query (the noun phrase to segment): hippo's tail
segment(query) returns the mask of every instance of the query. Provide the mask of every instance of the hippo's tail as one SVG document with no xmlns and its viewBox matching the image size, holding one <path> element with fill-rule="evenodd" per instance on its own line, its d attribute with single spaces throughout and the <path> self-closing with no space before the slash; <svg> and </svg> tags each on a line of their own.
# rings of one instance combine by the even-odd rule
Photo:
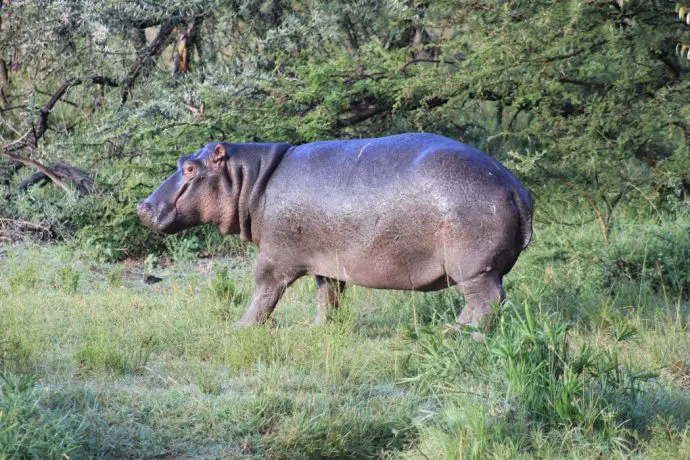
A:
<svg viewBox="0 0 690 460">
<path fill-rule="evenodd" d="M 519 213 L 520 239 L 521 250 L 526 249 L 530 242 L 532 235 L 532 217 L 533 211 L 532 204 L 532 200 L 528 192 L 521 187 L 513 191 L 513 199 L 518 209 Z"/>
</svg>

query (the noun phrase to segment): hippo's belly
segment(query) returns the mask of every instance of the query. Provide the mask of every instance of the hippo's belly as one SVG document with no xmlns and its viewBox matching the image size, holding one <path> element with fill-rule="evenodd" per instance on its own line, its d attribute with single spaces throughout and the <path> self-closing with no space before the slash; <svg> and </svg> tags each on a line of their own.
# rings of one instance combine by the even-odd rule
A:
<svg viewBox="0 0 690 460">
<path fill-rule="evenodd" d="M 339 205 L 319 206 L 305 203 L 285 208 L 284 212 L 273 214 L 275 223 L 271 225 L 272 231 L 267 236 L 271 241 L 262 241 L 262 251 L 270 251 L 272 260 L 279 261 L 279 265 L 299 265 L 307 273 L 337 279 L 363 287 L 410 290 L 435 290 L 447 287 L 454 282 L 447 278 L 444 263 L 444 230 L 447 226 L 437 207 L 416 197 L 383 197 L 379 200 L 372 200 L 362 196 L 353 195 L 348 198 L 340 198 Z M 328 203 L 327 199 L 322 196 L 318 203 Z"/>
<path fill-rule="evenodd" d="M 446 275 L 442 259 L 432 252 L 416 247 L 401 249 L 403 246 L 389 246 L 377 251 L 364 251 L 359 248 L 352 248 L 348 251 L 340 253 L 336 251 L 312 253 L 306 265 L 309 273 L 337 279 L 353 284 L 365 287 L 387 289 L 416 290 L 424 291 L 442 289 L 454 284 Z"/>
</svg>

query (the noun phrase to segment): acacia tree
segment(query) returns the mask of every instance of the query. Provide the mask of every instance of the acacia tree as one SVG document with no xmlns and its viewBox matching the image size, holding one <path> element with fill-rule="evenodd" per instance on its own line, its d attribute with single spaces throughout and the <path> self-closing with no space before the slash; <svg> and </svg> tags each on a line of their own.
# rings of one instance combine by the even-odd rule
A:
<svg viewBox="0 0 690 460">
<path fill-rule="evenodd" d="M 617 209 L 628 200 L 672 200 L 688 192 L 690 110 L 681 96 L 688 91 L 688 66 L 676 51 L 676 43 L 687 43 L 687 29 L 667 2 L 635 0 L 502 1 L 326 0 L 207 1 L 63 2 L 26 2 L 4 0 L 0 58 L 6 65 L 10 84 L 2 83 L 3 105 L 0 143 L 22 147 L 9 153 L 44 164 L 61 160 L 100 170 L 98 188 L 115 195 L 118 203 L 130 203 L 167 172 L 175 157 L 209 140 L 302 142 L 328 138 L 373 136 L 402 131 L 432 131 L 466 141 L 511 164 L 538 195 L 543 188 L 561 191 L 589 204 L 606 240 Z"/>
<path fill-rule="evenodd" d="M 70 136 L 84 121 L 91 121 L 105 101 L 107 88 L 119 88 L 120 104 L 126 103 L 137 81 L 148 74 L 174 36 L 174 30 L 185 30 L 180 36 L 182 59 L 176 69 L 186 71 L 190 68 L 189 44 L 200 50 L 200 37 L 195 27 L 206 12 L 204 2 L 170 2 L 162 6 L 144 2 L 103 2 L 94 4 L 84 1 L 67 2 L 3 0 L 0 27 L 0 153 L 16 164 L 33 167 L 68 192 L 71 188 L 63 179 L 81 177 L 78 170 L 62 165 L 59 169 L 44 165 L 41 161 L 58 153 L 42 148 L 44 135 L 50 139 L 45 143 L 59 141 Z M 10 169 L 10 175 L 18 170 L 16 166 Z"/>
</svg>

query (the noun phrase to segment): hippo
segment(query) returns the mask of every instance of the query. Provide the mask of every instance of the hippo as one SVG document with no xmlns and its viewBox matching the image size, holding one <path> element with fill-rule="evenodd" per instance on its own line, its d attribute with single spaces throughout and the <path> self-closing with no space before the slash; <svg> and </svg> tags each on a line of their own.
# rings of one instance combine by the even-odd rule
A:
<svg viewBox="0 0 690 460">
<path fill-rule="evenodd" d="M 408 133 L 379 138 L 314 142 L 296 146 L 285 143 L 210 143 L 193 154 L 179 158 L 176 171 L 136 208 L 143 225 L 167 234 L 203 224 L 215 224 L 224 235 L 236 235 L 259 246 L 255 271 L 255 288 L 250 305 L 235 327 L 265 323 L 283 294 L 294 281 L 306 275 L 315 276 L 318 292 L 317 324 L 326 321 L 337 306 L 346 283 L 377 289 L 431 291 L 457 286 L 464 294 L 466 304 L 453 327 L 490 328 L 493 307 L 505 298 L 502 280 L 530 241 L 532 233 L 532 201 L 528 192 L 505 166 L 476 148 L 443 136 L 424 133 Z"/>
</svg>

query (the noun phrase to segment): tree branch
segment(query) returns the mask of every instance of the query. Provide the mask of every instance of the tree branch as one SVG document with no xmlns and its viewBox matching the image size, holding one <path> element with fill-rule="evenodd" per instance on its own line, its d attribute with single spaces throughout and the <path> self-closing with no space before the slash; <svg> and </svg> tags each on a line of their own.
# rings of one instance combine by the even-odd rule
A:
<svg viewBox="0 0 690 460">
<path fill-rule="evenodd" d="M 337 119 L 335 123 L 335 128 L 343 128 L 351 126 L 357 124 L 375 116 L 386 112 L 392 108 L 386 104 L 382 104 L 380 105 L 372 105 L 365 109 L 349 117 L 342 119 Z"/>
<path fill-rule="evenodd" d="M 57 103 L 66 93 L 71 87 L 82 83 L 82 81 L 78 79 L 74 79 L 65 83 L 53 94 L 48 102 L 41 110 L 39 116 L 38 126 L 33 128 L 33 139 L 32 144 L 34 148 L 37 147 L 39 139 L 43 136 L 47 128 L 48 117 L 54 107 Z"/>
<path fill-rule="evenodd" d="M 168 38 L 180 20 L 169 20 L 161 24 L 157 35 L 151 42 L 143 53 L 141 53 L 132 66 L 129 73 L 121 85 L 121 99 L 120 106 L 124 105 L 131 94 L 131 90 L 136 80 L 142 72 L 152 67 L 155 62 L 154 58 L 161 53 Z"/>
<path fill-rule="evenodd" d="M 349 117 L 336 119 L 335 124 L 335 128 L 342 128 L 349 127 L 367 120 L 373 117 L 390 111 L 393 107 L 387 102 L 382 102 L 380 103 L 368 104 L 365 108 L 358 111 Z M 435 108 L 446 104 L 451 99 L 447 98 L 436 97 L 421 102 L 417 105 L 407 108 L 407 110 L 413 110 L 418 108 L 423 105 L 428 108 Z"/>
<path fill-rule="evenodd" d="M 52 171 L 48 168 L 37 161 L 14 154 L 7 151 L 2 152 L 1 153 L 13 161 L 21 163 L 25 165 L 34 167 L 36 169 L 47 176 L 49 178 L 57 185 L 68 193 L 72 194 L 72 191 L 68 185 L 64 182 Z"/>
<path fill-rule="evenodd" d="M 424 59 L 421 58 L 417 59 L 413 59 L 407 62 L 400 68 L 399 72 L 405 74 L 408 67 L 414 64 L 421 63 L 433 63 L 437 64 L 441 63 L 450 65 L 455 64 L 455 61 L 442 60 L 436 59 Z"/>
<path fill-rule="evenodd" d="M 566 59 L 577 56 L 588 51 L 590 51 L 606 43 L 608 40 L 601 40 L 596 42 L 590 46 L 585 48 L 580 49 L 569 53 L 548 57 L 544 57 L 536 59 L 535 58 L 535 62 L 549 63 L 560 60 Z"/>
<path fill-rule="evenodd" d="M 73 79 L 66 82 L 53 93 L 49 100 L 40 110 L 37 124 L 32 123 L 30 128 L 22 135 L 18 138 L 6 144 L 0 145 L 0 153 L 14 162 L 33 167 L 67 192 L 72 193 L 71 189 L 60 177 L 56 172 L 37 161 L 15 153 L 16 152 L 26 148 L 30 150 L 37 148 L 40 140 L 48 129 L 48 119 L 50 114 L 55 106 L 65 95 L 71 87 L 79 85 L 83 83 L 84 79 Z M 113 80 L 107 77 L 99 76 L 95 76 L 87 79 L 94 83 L 107 85 L 116 84 Z"/>
</svg>

